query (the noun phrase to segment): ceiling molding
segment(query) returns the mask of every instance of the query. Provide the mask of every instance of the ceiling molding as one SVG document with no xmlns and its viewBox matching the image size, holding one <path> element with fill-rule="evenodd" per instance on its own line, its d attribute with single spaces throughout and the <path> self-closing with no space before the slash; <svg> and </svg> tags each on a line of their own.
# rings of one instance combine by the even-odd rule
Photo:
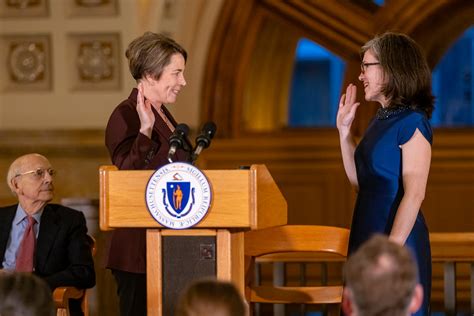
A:
<svg viewBox="0 0 474 316">
<path fill-rule="evenodd" d="M 310 34 L 310 38 L 316 41 L 342 57 L 349 58 L 356 52 L 357 57 L 361 45 L 373 36 L 373 28 L 366 22 L 371 20 L 373 16 L 371 12 L 354 4 L 335 1 L 304 1 L 300 0 L 286 1 L 260 0 L 263 6 L 269 11 L 275 14 L 276 13 L 288 20 L 296 27 L 304 30 Z"/>
<path fill-rule="evenodd" d="M 268 102 L 269 106 L 278 106 L 274 98 L 289 99 L 282 91 L 281 85 L 290 83 L 291 78 L 281 78 L 282 66 L 289 62 L 288 53 L 284 54 L 280 50 L 295 50 L 290 41 L 284 40 L 283 36 L 293 36 L 296 42 L 300 37 L 307 37 L 346 60 L 346 75 L 344 79 L 344 86 L 351 82 L 358 85 L 359 65 L 360 61 L 359 52 L 362 45 L 376 34 L 391 30 L 397 30 L 405 33 L 414 38 L 424 49 L 427 55 L 429 64 L 432 68 L 462 32 L 474 22 L 474 6 L 472 0 L 387 0 L 385 6 L 369 9 L 354 1 L 334 0 L 329 1 L 307 0 L 249 0 L 247 1 L 225 1 L 217 24 L 209 52 L 203 84 L 201 121 L 214 120 L 219 127 L 219 138 L 233 138 L 246 134 L 243 118 L 243 114 L 248 122 L 248 113 L 243 113 L 242 108 L 245 102 L 247 109 L 258 106 L 257 102 Z M 376 108 L 373 104 L 361 100 L 363 105 L 353 127 L 357 135 L 365 129 Z M 259 88 L 249 87 L 249 82 L 259 82 Z M 264 71 L 259 71 L 258 66 L 267 65 Z M 267 36 L 275 31 L 280 33 L 275 36 Z M 267 66 L 270 60 L 274 68 Z M 274 44 L 279 37 L 281 42 Z M 249 95 L 248 89 L 253 89 Z M 275 124 L 277 130 L 279 125 Z"/>
</svg>

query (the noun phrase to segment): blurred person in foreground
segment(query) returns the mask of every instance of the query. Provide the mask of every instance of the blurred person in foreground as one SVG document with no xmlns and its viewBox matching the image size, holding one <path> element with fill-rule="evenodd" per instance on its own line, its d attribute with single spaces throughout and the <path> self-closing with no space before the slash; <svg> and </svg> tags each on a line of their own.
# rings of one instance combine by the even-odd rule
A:
<svg viewBox="0 0 474 316">
<path fill-rule="evenodd" d="M 208 280 L 199 280 L 194 282 L 183 292 L 177 307 L 176 316 L 244 316 L 248 315 L 248 306 L 237 289 L 232 283 L 210 279 Z"/>
<path fill-rule="evenodd" d="M 49 203 L 53 198 L 54 192 L 54 181 L 55 172 L 47 158 L 39 154 L 34 153 L 21 156 L 12 163 L 7 173 L 7 182 L 12 192 L 18 199 L 18 204 L 0 208 L 0 255 L 2 259 L 1 269 L 7 271 L 30 272 L 42 278 L 49 286 L 51 290 L 64 286 L 71 286 L 84 289 L 93 287 L 95 283 L 94 264 L 91 251 L 91 241 L 87 233 L 87 228 L 85 218 L 82 212 L 61 205 Z M 78 300 L 70 303 L 72 315 L 83 315 Z"/>
<path fill-rule="evenodd" d="M 348 252 L 350 257 L 359 247 L 375 233 L 385 234 L 392 240 L 411 249 L 415 256 L 418 268 L 418 274 L 425 294 L 423 304 L 417 315 L 430 315 L 429 309 L 431 286 L 431 255 L 428 229 L 421 211 L 421 205 L 425 195 L 431 159 L 432 130 L 429 121 L 433 108 L 434 99 L 431 92 L 431 73 L 421 49 L 413 40 L 404 34 L 388 32 L 369 40 L 361 49 L 361 71 L 359 78 L 364 87 L 365 100 L 379 103 L 380 107 L 367 128 L 363 137 L 357 145 L 350 129 L 358 107 L 356 86 L 350 83 L 345 94 L 341 97 L 337 118 L 337 124 L 344 167 L 350 182 L 358 193 L 352 221 Z"/>
<path fill-rule="evenodd" d="M 416 312 L 420 307 L 423 301 L 423 287 L 418 283 L 417 266 L 410 252 L 407 248 L 389 240 L 385 235 L 375 235 L 361 246 L 348 260 L 344 268 L 344 275 L 345 283 L 342 307 L 346 315 L 355 316 L 406 316 Z"/>
<path fill-rule="evenodd" d="M 30 273 L 13 272 L 9 273 L 0 273 L 0 315 L 5 316 L 52 316 L 56 314 L 52 297 L 51 292 L 47 284 L 41 279 Z"/>
<path fill-rule="evenodd" d="M 167 156 L 170 148 L 168 141 L 177 124 L 165 105 L 175 103 L 179 93 L 186 85 L 184 75 L 187 53 L 177 42 L 163 35 L 147 32 L 130 43 L 126 51 L 130 71 L 137 84 L 132 90 L 128 98 L 121 102 L 115 109 L 109 119 L 106 130 L 105 141 L 113 164 L 121 170 L 136 170 L 157 169 L 168 163 Z M 110 242 L 106 267 L 111 269 L 117 283 L 121 316 L 147 316 L 146 269 L 146 229 L 114 229 Z M 190 142 L 186 140 L 184 146 L 176 152 L 175 161 L 189 161 Z"/>
</svg>

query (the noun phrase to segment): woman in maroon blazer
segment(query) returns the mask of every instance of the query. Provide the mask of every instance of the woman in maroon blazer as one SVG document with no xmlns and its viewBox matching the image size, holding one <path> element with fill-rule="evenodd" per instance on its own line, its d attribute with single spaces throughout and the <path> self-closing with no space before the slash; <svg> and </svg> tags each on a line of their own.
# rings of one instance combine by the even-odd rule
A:
<svg viewBox="0 0 474 316">
<path fill-rule="evenodd" d="M 174 103 L 180 90 L 186 85 L 184 74 L 187 53 L 179 44 L 164 35 L 148 32 L 130 43 L 126 52 L 130 71 L 137 84 L 127 99 L 120 103 L 112 113 L 106 129 L 106 145 L 109 151 L 113 164 L 122 170 L 133 170 L 156 169 L 168 163 L 167 158 L 169 149 L 168 140 L 177 124 L 164 104 Z M 106 265 L 111 270 L 117 282 L 121 316 L 130 315 L 137 316 L 146 315 L 146 238 L 144 229 L 118 229 L 113 232 Z M 183 161 L 188 161 L 190 146 L 187 142 L 184 149 L 177 152 L 176 160 Z"/>
</svg>

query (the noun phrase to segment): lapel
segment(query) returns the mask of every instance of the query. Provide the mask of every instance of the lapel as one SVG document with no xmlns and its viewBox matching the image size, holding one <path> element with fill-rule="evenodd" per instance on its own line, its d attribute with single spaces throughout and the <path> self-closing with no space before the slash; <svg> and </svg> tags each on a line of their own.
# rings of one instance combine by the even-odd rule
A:
<svg viewBox="0 0 474 316">
<path fill-rule="evenodd" d="M 12 225 L 12 222 L 16 213 L 17 205 L 14 205 L 6 207 L 0 209 L 0 265 L 2 269 L 1 263 L 2 264 L 8 241 Z"/>
<path fill-rule="evenodd" d="M 160 133 L 168 140 L 172 133 L 166 124 L 157 112 L 156 113 L 155 117 L 158 116 L 161 123 L 162 123 L 162 127 L 163 131 Z M 173 125 L 175 128 L 178 124 L 164 104 L 162 107 L 164 113 Z M 187 135 L 184 142 L 183 147 L 184 151 L 189 152 L 191 151 L 192 147 L 191 143 L 189 139 L 189 135 Z M 154 129 L 158 131 L 159 127 L 158 128 L 156 122 L 154 128 Z M 153 107 L 152 110 L 156 111 Z"/>
<path fill-rule="evenodd" d="M 43 268 L 46 263 L 50 253 L 54 244 L 55 239 L 60 227 L 59 224 L 59 215 L 57 214 L 57 210 L 49 205 L 46 206 L 41 217 L 40 231 L 39 231 L 36 250 L 36 261 L 35 266 L 37 271 L 43 271 Z"/>
<path fill-rule="evenodd" d="M 166 123 L 163 119 L 159 114 L 156 109 L 152 106 L 151 108 L 154 114 L 155 118 L 155 123 L 153 127 L 153 130 L 160 134 L 164 139 L 168 140 L 172 133 L 170 129 Z M 164 113 L 173 125 L 174 126 L 176 126 L 176 122 L 172 118 L 170 113 L 162 104 L 163 110 L 164 108 Z"/>
</svg>

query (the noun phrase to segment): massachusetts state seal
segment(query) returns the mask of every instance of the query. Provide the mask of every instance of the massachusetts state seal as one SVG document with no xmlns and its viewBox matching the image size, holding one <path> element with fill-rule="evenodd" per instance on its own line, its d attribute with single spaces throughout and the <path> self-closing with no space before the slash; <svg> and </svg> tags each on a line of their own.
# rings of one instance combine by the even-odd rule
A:
<svg viewBox="0 0 474 316">
<path fill-rule="evenodd" d="M 146 204 L 150 213 L 157 222 L 166 227 L 173 229 L 183 229 L 191 227 L 195 225 L 201 221 L 207 213 L 211 203 L 212 196 L 209 182 L 203 173 L 198 169 L 192 165 L 187 163 L 176 162 L 164 166 L 155 171 L 149 179 L 145 192 Z"/>
</svg>

